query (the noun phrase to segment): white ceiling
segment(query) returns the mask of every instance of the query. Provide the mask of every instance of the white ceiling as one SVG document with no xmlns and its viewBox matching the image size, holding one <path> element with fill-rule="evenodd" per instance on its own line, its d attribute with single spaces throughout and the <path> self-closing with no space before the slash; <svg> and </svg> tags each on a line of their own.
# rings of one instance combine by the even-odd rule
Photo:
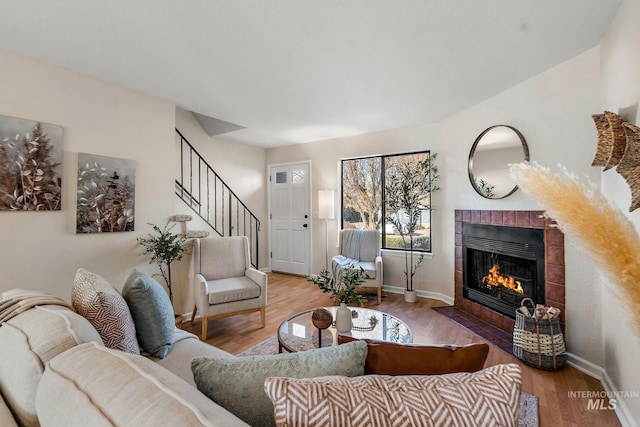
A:
<svg viewBox="0 0 640 427">
<path fill-rule="evenodd" d="M 172 101 L 183 108 L 246 128 L 217 136 L 267 148 L 414 125 L 440 120 L 495 94 L 599 44 L 622 0 L 155 0 L 19 0 L 1 0 L 0 48 L 14 51 Z"/>
</svg>

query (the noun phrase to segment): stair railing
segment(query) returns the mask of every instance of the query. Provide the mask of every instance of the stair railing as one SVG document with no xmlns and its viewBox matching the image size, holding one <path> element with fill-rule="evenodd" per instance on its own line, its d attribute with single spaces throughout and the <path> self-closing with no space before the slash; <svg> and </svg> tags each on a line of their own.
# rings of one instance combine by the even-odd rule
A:
<svg viewBox="0 0 640 427">
<path fill-rule="evenodd" d="M 176 129 L 177 136 L 180 146 L 180 177 L 175 181 L 176 187 L 176 194 L 221 237 L 230 236 L 247 236 L 250 243 L 250 253 L 253 267 L 258 268 L 259 254 L 259 241 L 260 221 L 237 196 L 182 134 Z"/>
</svg>

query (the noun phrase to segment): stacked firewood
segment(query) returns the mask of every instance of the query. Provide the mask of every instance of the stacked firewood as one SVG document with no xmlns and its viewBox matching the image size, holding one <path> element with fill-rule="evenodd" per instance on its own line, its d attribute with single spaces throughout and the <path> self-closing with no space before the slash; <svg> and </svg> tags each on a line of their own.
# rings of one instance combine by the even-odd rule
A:
<svg viewBox="0 0 640 427">
<path fill-rule="evenodd" d="M 526 316 L 534 318 L 537 320 L 544 319 L 551 319 L 559 317 L 561 310 L 555 307 L 551 306 L 545 306 L 542 304 L 537 304 L 535 309 L 534 309 L 533 313 L 524 305 L 519 308 L 520 312 Z"/>
</svg>

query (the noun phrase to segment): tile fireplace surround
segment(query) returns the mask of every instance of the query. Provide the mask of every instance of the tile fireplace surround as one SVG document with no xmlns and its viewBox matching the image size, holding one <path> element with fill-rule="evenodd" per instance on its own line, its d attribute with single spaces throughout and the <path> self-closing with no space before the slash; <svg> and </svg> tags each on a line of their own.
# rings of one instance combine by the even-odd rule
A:
<svg viewBox="0 0 640 427">
<path fill-rule="evenodd" d="M 545 259 L 545 305 L 554 306 L 562 310 L 561 319 L 561 326 L 564 332 L 565 321 L 564 317 L 565 309 L 565 272 L 564 249 L 564 234 L 552 225 L 554 222 L 541 217 L 544 211 L 516 211 L 486 210 L 455 210 L 455 289 L 454 306 L 510 334 L 514 331 L 514 320 L 510 318 L 463 297 L 462 223 L 466 223 L 544 229 Z"/>
</svg>

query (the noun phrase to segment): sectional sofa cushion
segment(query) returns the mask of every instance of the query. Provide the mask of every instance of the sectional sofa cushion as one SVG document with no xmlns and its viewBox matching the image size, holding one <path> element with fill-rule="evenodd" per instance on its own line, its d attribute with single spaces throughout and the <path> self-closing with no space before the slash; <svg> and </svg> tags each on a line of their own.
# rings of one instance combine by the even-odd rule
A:
<svg viewBox="0 0 640 427">
<path fill-rule="evenodd" d="M 228 358 L 234 358 L 235 356 L 217 347 L 208 344 L 202 341 L 195 335 L 175 327 L 173 343 L 170 351 L 165 358 L 161 359 L 153 357 L 148 357 L 161 366 L 162 366 L 188 383 L 195 388 L 196 386 L 191 367 L 191 361 L 197 357 Z"/>
<path fill-rule="evenodd" d="M 332 376 L 328 377 L 298 379 L 277 377 L 265 380 L 265 391 L 274 404 L 276 425 L 301 427 L 318 425 L 339 427 L 347 425 L 374 425 L 397 426 L 414 425 L 517 426 L 521 382 L 521 370 L 517 364 L 495 365 L 475 373 L 462 373 L 433 376 L 398 376 L 370 375 L 354 378 Z"/>
<path fill-rule="evenodd" d="M 139 347 L 136 337 L 135 325 L 126 301 L 112 285 L 99 275 L 81 268 L 77 270 L 72 289 L 72 304 L 76 311 L 84 317 L 91 323 L 101 336 L 105 346 L 134 354 L 139 354 Z"/>
<path fill-rule="evenodd" d="M 489 351 L 489 345 L 485 343 L 476 343 L 460 346 L 450 345 L 402 344 L 370 339 L 363 339 L 368 345 L 368 352 L 365 364 L 365 374 L 398 375 L 432 375 L 462 372 L 475 372 L 483 368 Z M 357 340 L 351 336 L 339 335 L 337 340 L 340 344 Z M 403 363 L 397 363 L 400 359 Z"/>
<path fill-rule="evenodd" d="M 57 426 L 73 427 L 88 426 L 96 427 L 117 425 L 122 427 L 171 426 L 246 426 L 246 424 L 219 406 L 214 404 L 197 390 L 170 372 L 144 357 L 124 353 L 89 343 L 75 347 L 61 354 L 49 362 L 37 392 L 36 401 L 38 413 L 42 427 Z"/>
<path fill-rule="evenodd" d="M 339 346 L 315 349 L 297 353 L 229 358 L 195 358 L 192 362 L 192 368 L 197 388 L 214 401 L 252 426 L 274 426 L 273 405 L 265 393 L 264 382 L 267 377 L 280 376 L 299 378 L 331 375 L 356 376 L 363 374 L 367 348 L 366 343 L 359 341 Z"/>
<path fill-rule="evenodd" d="M 165 289 L 153 278 L 141 271 L 134 269 L 123 286 L 122 294 L 130 310 L 135 325 L 137 340 L 144 351 L 158 358 L 165 358 L 171 348 L 173 340 L 175 327 L 175 320 L 173 306 Z"/>
<path fill-rule="evenodd" d="M 36 391 L 47 362 L 57 355 L 79 344 L 93 341 L 102 346 L 101 337 L 85 318 L 65 307 L 54 305 L 45 305 L 32 308 L 12 318 L 0 326 L 0 387 L 0 391 L 19 424 L 23 426 L 38 426 L 35 401 Z"/>
<path fill-rule="evenodd" d="M 0 394 L 0 426 L 7 427 L 18 427 L 14 418 L 12 414 Z"/>
</svg>

